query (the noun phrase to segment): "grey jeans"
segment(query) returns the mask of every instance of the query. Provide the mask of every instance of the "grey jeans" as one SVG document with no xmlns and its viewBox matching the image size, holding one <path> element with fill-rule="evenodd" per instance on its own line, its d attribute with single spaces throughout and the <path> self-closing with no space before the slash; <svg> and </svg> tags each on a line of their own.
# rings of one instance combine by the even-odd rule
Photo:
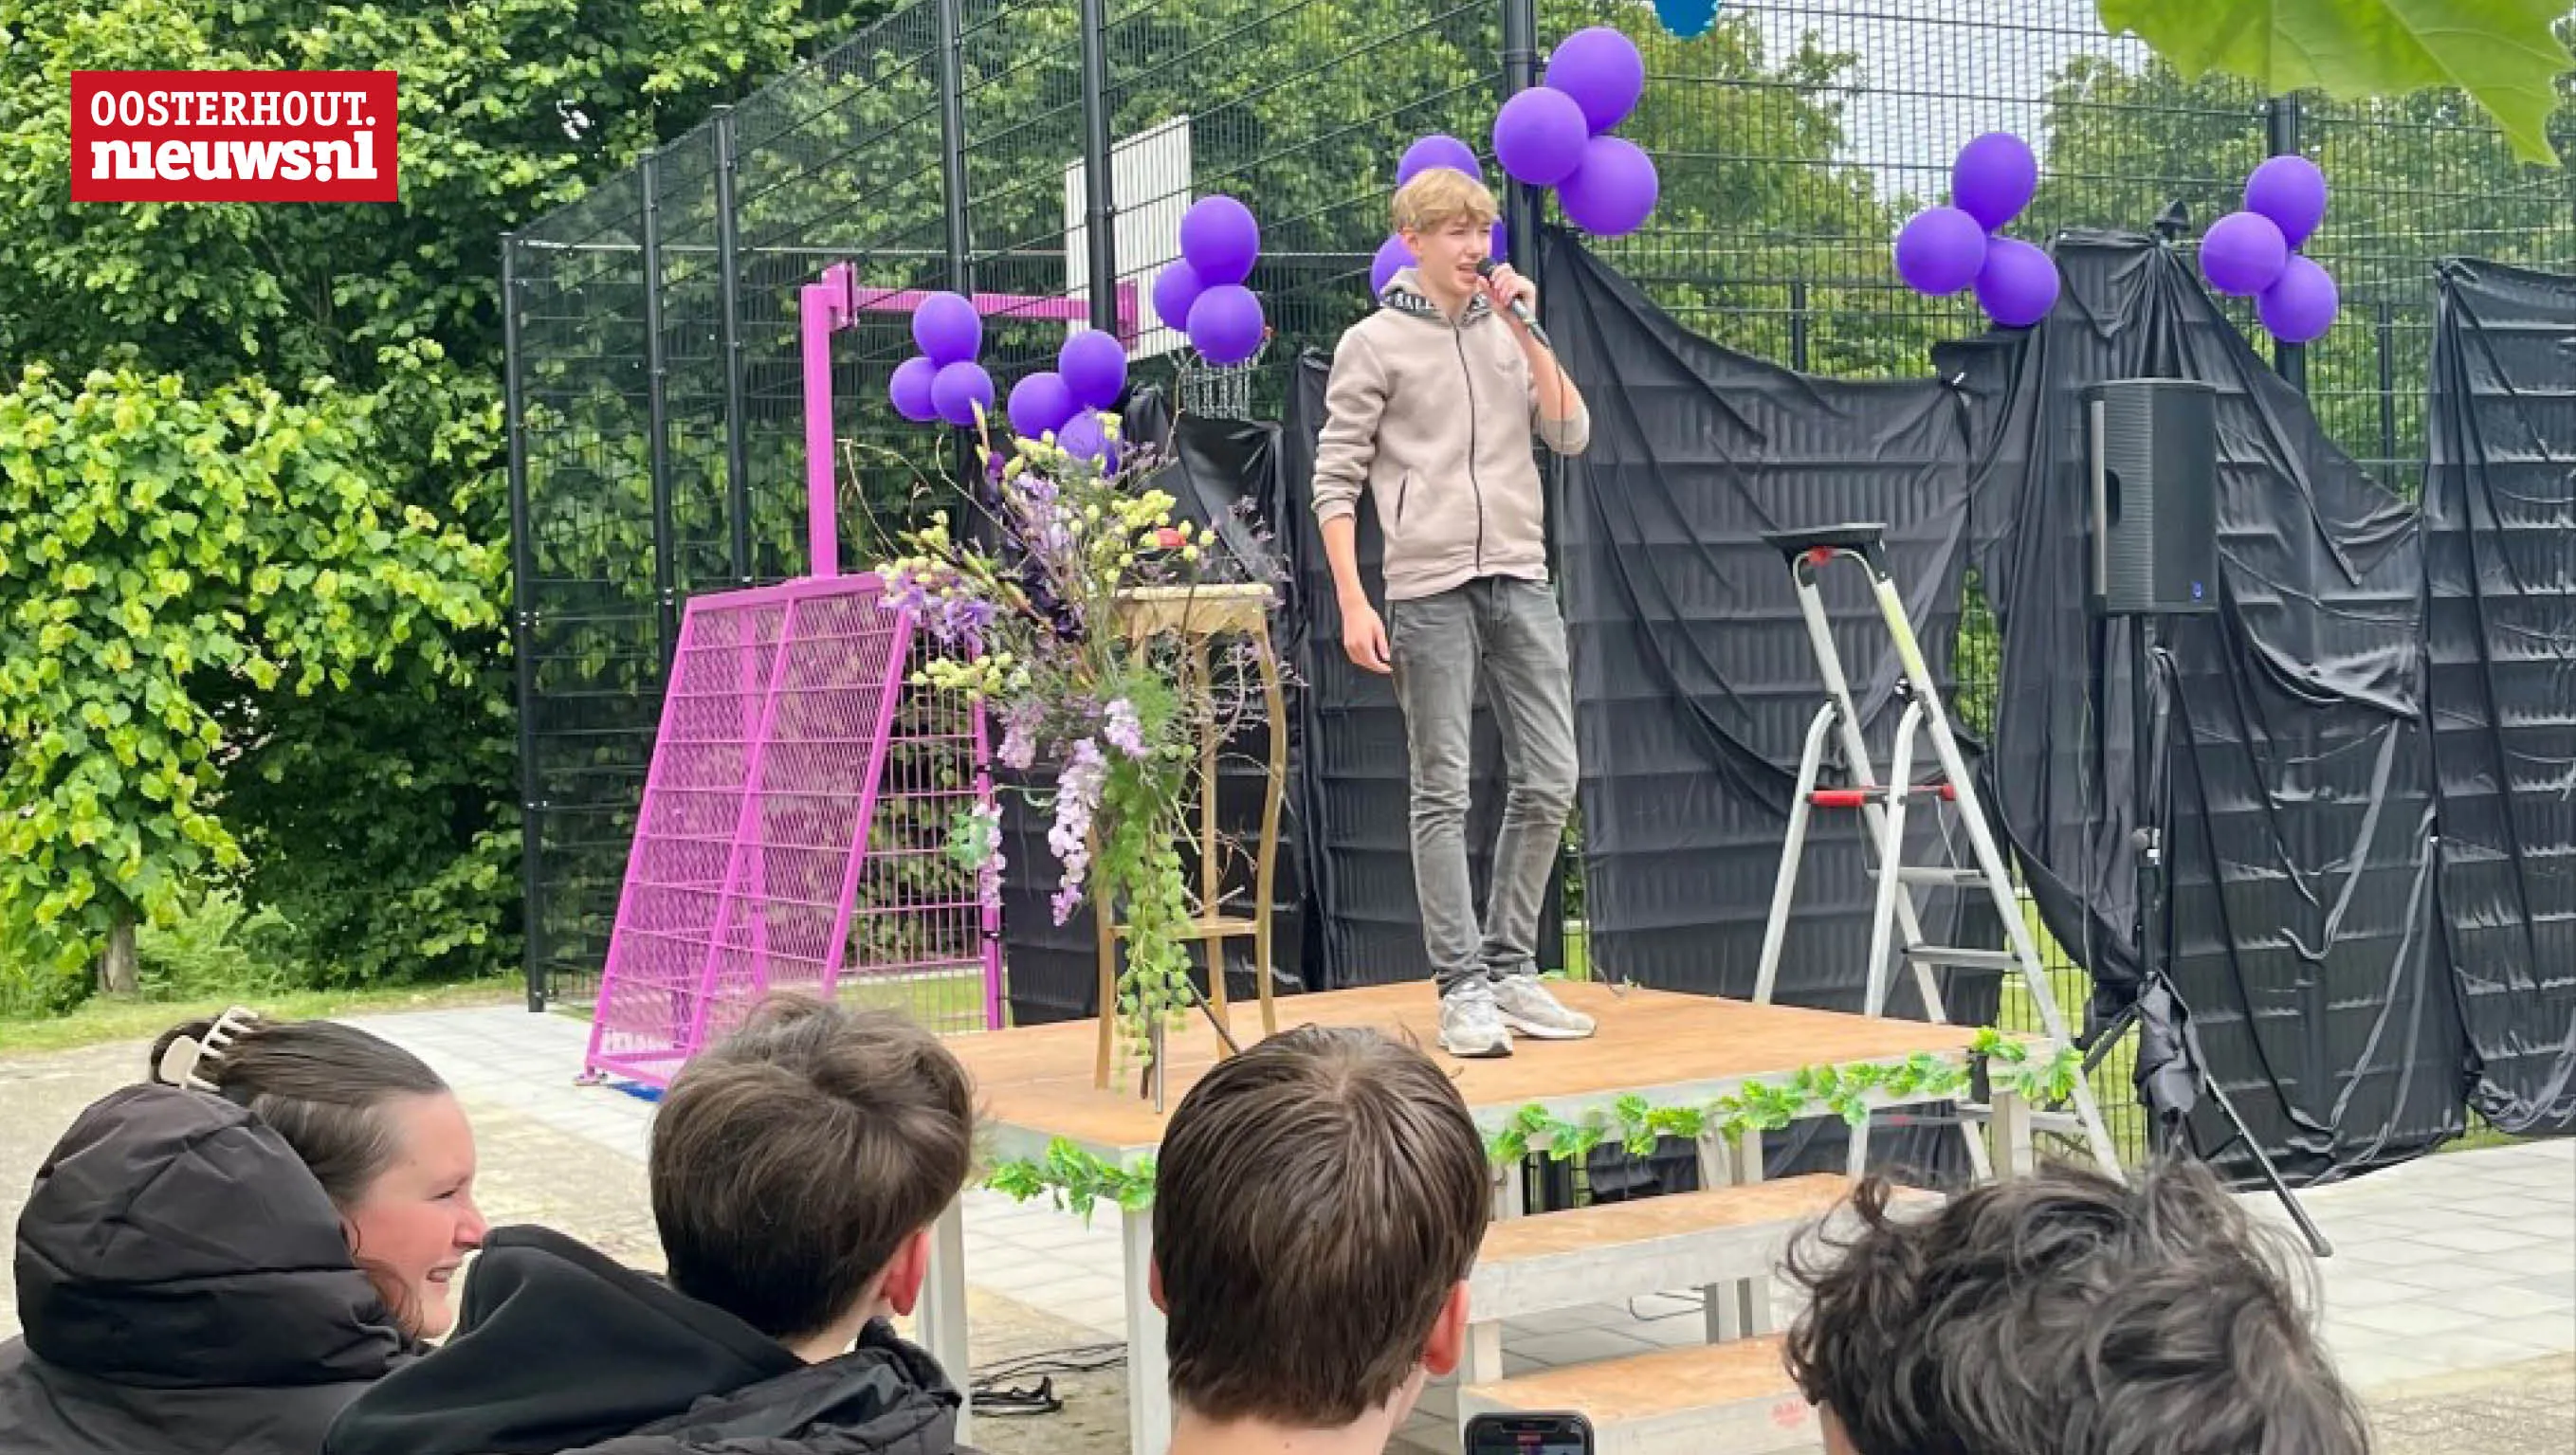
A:
<svg viewBox="0 0 2576 1455">
<path fill-rule="evenodd" d="M 1389 603 L 1388 623 L 1397 698 L 1405 719 L 1411 767 L 1410 816 L 1413 863 L 1428 956 L 1443 995 L 1475 975 L 1533 974 L 1538 916 L 1578 780 L 1566 635 L 1553 590 L 1547 583 L 1489 576 L 1433 596 Z M 1469 797 L 1472 712 L 1481 679 L 1500 728 L 1508 772 L 1508 788 L 1481 928 L 1474 904 L 1465 834 Z"/>
</svg>

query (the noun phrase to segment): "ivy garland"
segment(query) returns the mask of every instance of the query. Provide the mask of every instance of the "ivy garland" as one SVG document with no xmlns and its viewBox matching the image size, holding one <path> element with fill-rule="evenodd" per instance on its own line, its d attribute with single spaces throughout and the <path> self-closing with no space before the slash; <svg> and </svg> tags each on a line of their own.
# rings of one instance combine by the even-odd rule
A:
<svg viewBox="0 0 2576 1455">
<path fill-rule="evenodd" d="M 1633 1093 L 1572 1123 L 1533 1103 L 1514 1112 L 1488 1141 L 1488 1155 L 1498 1163 L 1516 1162 L 1534 1153 L 1559 1161 L 1582 1159 L 1603 1142 L 1615 1141 L 1632 1156 L 1648 1156 L 1663 1136 L 1694 1139 L 1783 1129 L 1804 1116 L 1830 1111 L 1855 1127 L 1865 1121 L 1873 1094 L 1893 1104 L 1956 1099 L 1969 1088 L 1972 1070 L 1924 1052 L 1900 1062 L 1806 1067 L 1783 1081 L 1750 1081 L 1735 1093 L 1701 1105 L 1658 1106 Z M 1004 1161 L 991 1168 L 985 1185 L 1021 1202 L 1047 1194 L 1057 1208 L 1088 1218 L 1099 1203 L 1108 1201 L 1129 1212 L 1151 1206 L 1155 1164 L 1149 1157 L 1131 1168 L 1116 1167 L 1058 1137 L 1042 1158 Z M 2081 1053 L 2062 1044 L 2036 1059 L 2030 1044 L 1989 1028 L 1978 1030 L 1970 1051 L 1986 1068 L 1991 1084 L 2038 1106 L 2070 1097 L 2081 1074 Z"/>
</svg>

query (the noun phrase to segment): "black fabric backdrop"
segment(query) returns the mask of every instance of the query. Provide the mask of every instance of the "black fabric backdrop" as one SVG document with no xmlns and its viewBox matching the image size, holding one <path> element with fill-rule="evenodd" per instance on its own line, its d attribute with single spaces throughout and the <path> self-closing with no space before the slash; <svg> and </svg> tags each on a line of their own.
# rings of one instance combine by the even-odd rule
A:
<svg viewBox="0 0 2576 1455">
<path fill-rule="evenodd" d="M 2432 738 L 2441 831 L 2437 849 L 2442 928 L 2474 1060 L 2473 1105 L 2509 1132 L 2576 1131 L 2576 389 L 2576 278 L 2458 261 L 2443 267 L 2433 356 L 2430 462 L 2425 491 L 2426 619 L 2431 652 Z"/>
</svg>

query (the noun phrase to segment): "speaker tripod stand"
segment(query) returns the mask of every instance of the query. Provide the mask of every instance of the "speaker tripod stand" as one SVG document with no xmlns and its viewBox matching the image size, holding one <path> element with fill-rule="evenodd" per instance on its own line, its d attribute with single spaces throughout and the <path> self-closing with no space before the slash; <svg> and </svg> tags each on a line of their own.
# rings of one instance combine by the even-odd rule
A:
<svg viewBox="0 0 2576 1455">
<path fill-rule="evenodd" d="M 2131 921 L 2140 981 L 2138 991 L 2087 1042 L 2081 1071 L 2087 1081 L 2127 1034 L 2138 1033 L 2137 1091 L 2159 1131 L 2160 1152 L 2180 1147 L 2208 1160 L 2189 1138 L 2189 1105 L 2177 1106 L 2167 1090 L 2170 1069 L 2177 1061 L 2190 1079 L 2192 1096 L 2214 1105 L 2231 1133 L 2215 1152 L 2241 1144 L 2315 1256 L 2330 1257 L 2332 1248 L 2198 1054 L 2189 1026 L 2187 1006 L 2173 988 L 2165 967 L 2171 932 L 2165 848 L 2169 779 L 2154 766 L 2162 761 L 2168 697 L 2154 690 L 2159 673 L 2153 618 L 2143 613 L 2127 615 L 2134 665 L 2131 677 L 2132 760 L 2138 826 L 2129 837 L 2135 872 L 2135 911 Z M 2148 1044 L 2148 1008 L 2158 1010 L 2159 1044 Z"/>
</svg>

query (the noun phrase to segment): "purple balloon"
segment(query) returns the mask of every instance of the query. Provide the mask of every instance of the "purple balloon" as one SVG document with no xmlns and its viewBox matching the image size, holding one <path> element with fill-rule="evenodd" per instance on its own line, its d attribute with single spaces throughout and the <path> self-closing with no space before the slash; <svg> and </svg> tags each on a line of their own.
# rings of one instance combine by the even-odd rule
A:
<svg viewBox="0 0 2576 1455">
<path fill-rule="evenodd" d="M 1102 416 L 1098 410 L 1083 409 L 1072 416 L 1058 432 L 1057 444 L 1077 459 L 1091 462 L 1104 472 L 1115 472 L 1120 452 L 1118 445 L 1108 437 Z"/>
<path fill-rule="evenodd" d="M 1207 362 L 1221 366 L 1246 362 L 1259 350 L 1264 338 L 1265 323 L 1260 302 L 1251 291 L 1239 285 L 1224 285 L 1207 289 L 1192 308 L 1188 332 L 1192 344 Z"/>
<path fill-rule="evenodd" d="M 1058 371 L 1077 406 L 1105 408 L 1115 404 L 1126 380 L 1127 354 L 1115 336 L 1101 330 L 1085 329 L 1070 336 L 1059 352 Z"/>
<path fill-rule="evenodd" d="M 1594 26 L 1570 34 L 1552 51 L 1545 74 L 1545 84 L 1574 98 L 1584 112 L 1590 134 L 1598 135 L 1617 126 L 1634 110 L 1644 88 L 1644 64 L 1635 42 L 1614 27 Z"/>
<path fill-rule="evenodd" d="M 1952 205 L 1972 216 L 1988 233 L 1999 229 L 2019 214 L 2034 196 L 2038 177 L 2038 161 L 2028 144 L 2012 133 L 1992 132 L 1978 136 L 1963 146 L 1954 162 L 1952 174 Z"/>
<path fill-rule="evenodd" d="M 2280 230 L 2287 248 L 2299 248 L 2321 222 L 2328 203 L 2328 183 L 2315 164 L 2303 156 L 2285 155 L 2267 159 L 2250 174 L 2244 190 L 2245 209 L 2269 218 Z"/>
<path fill-rule="evenodd" d="M 1917 292 L 1932 296 L 1947 296 L 1976 282 L 1988 256 L 1989 240 L 1985 229 L 1966 211 L 1952 207 L 1933 207 L 1918 213 L 1903 226 L 1894 243 L 1894 262 L 1900 278 Z"/>
<path fill-rule="evenodd" d="M 1370 277 L 1370 293 L 1373 298 L 1382 296 L 1395 273 L 1401 269 L 1415 265 L 1417 259 L 1400 235 L 1390 235 L 1379 247 L 1372 262 Z"/>
<path fill-rule="evenodd" d="M 1481 164 L 1474 151 L 1464 142 L 1452 136 L 1434 133 L 1421 138 L 1411 145 L 1400 159 L 1397 175 L 1397 185 L 1402 186 L 1424 171 L 1435 168 L 1450 168 L 1481 180 Z"/>
<path fill-rule="evenodd" d="M 1498 218 L 1491 228 L 1489 240 L 1489 256 L 1498 262 L 1509 261 L 1509 237 L 1506 223 Z"/>
<path fill-rule="evenodd" d="M 2054 262 L 2044 250 L 2020 239 L 1998 236 L 1989 239 L 1981 269 L 1975 279 L 1976 297 L 1991 319 L 2007 327 L 2027 327 L 2042 321 L 2052 309 L 2060 293 L 2060 277 Z"/>
<path fill-rule="evenodd" d="M 1250 210 L 1235 198 L 1219 195 L 1202 199 L 1185 212 L 1178 231 L 1182 256 L 1189 262 L 1204 286 L 1239 285 L 1248 278 L 1259 252 L 1259 228 Z"/>
<path fill-rule="evenodd" d="M 1155 279 L 1151 294 L 1155 313 L 1164 326 L 1176 329 L 1184 327 L 1189 309 L 1205 286 L 1195 270 L 1186 259 L 1176 259 L 1163 267 Z"/>
<path fill-rule="evenodd" d="M 1061 374 L 1046 370 L 1026 376 L 1014 385 L 1008 397 L 1007 412 L 1012 429 L 1020 437 L 1035 438 L 1061 428 L 1078 407 Z"/>
<path fill-rule="evenodd" d="M 2304 255 L 2291 254 L 2276 282 L 2256 296 L 2257 314 L 2264 326 L 2281 342 L 2304 345 L 2327 333 L 2339 308 L 2339 290 L 2324 268 Z"/>
<path fill-rule="evenodd" d="M 941 366 L 932 384 L 931 396 L 939 418 L 955 426 L 970 427 L 976 424 L 978 408 L 989 413 L 994 397 L 994 387 L 989 374 L 981 365 L 969 360 Z"/>
<path fill-rule="evenodd" d="M 1566 182 L 1586 160 L 1586 144 L 1590 131 L 1583 107 L 1568 94 L 1543 86 L 1516 93 L 1499 110 L 1493 128 L 1494 153 L 1505 171 L 1515 179 L 1531 185 L 1556 186 Z"/>
<path fill-rule="evenodd" d="M 2199 251 L 2201 269 L 2210 286 L 2225 295 L 2246 296 L 2257 294 L 2272 286 L 2282 274 L 2288 257 L 2288 245 L 2278 225 L 2260 213 L 2239 211 L 2219 218 L 2205 231 Z"/>
<path fill-rule="evenodd" d="M 939 368 L 926 357 L 914 356 L 906 360 L 894 370 L 889 385 L 890 402 L 901 416 L 914 423 L 929 423 L 940 417 L 932 395 L 933 383 Z"/>
<path fill-rule="evenodd" d="M 1617 136 L 1591 137 L 1585 146 L 1582 166 L 1558 187 L 1558 200 L 1567 217 L 1586 232 L 1605 237 L 1622 236 L 1639 228 L 1653 211 L 1659 196 L 1659 178 L 1652 159 L 1637 145 Z"/>
<path fill-rule="evenodd" d="M 979 350 L 982 336 L 981 320 L 971 302 L 954 292 L 938 292 L 925 297 L 915 308 L 912 325 L 913 338 L 925 357 L 940 367 L 974 359 Z"/>
</svg>

